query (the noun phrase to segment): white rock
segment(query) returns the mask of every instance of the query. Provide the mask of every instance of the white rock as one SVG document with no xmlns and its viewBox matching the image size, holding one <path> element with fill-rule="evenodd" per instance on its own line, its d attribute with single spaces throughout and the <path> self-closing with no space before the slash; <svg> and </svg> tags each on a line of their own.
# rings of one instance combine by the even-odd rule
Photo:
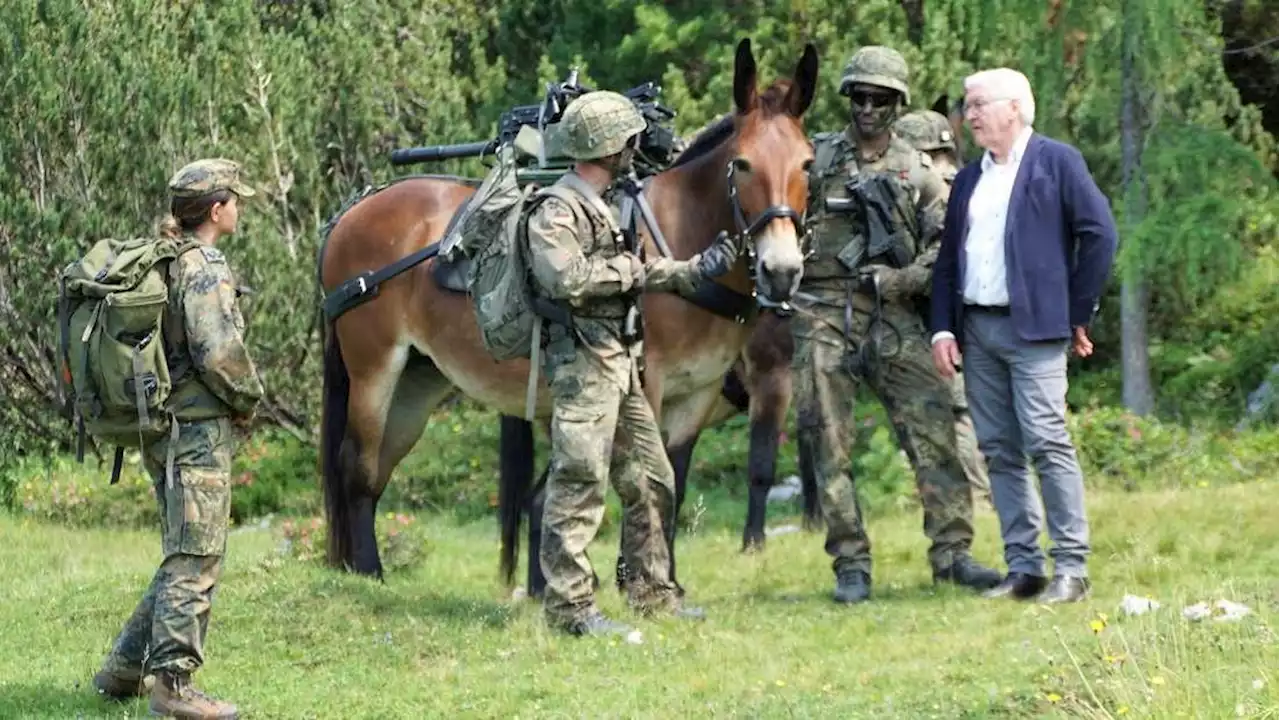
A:
<svg viewBox="0 0 1280 720">
<path fill-rule="evenodd" d="M 767 498 L 767 502 L 785 502 L 793 499 L 802 494 L 802 486 L 800 478 L 794 474 L 784 479 L 780 484 L 776 485 L 770 489 Z"/>
<path fill-rule="evenodd" d="M 1151 598 L 1141 597 L 1129 594 L 1126 594 L 1122 599 L 1120 606 L 1120 611 L 1126 615 L 1141 615 L 1160 607 L 1160 603 Z"/>
<path fill-rule="evenodd" d="M 1182 614 L 1185 619 L 1195 622 L 1202 620 L 1210 616 L 1211 611 L 1207 603 L 1201 602 L 1184 608 Z"/>
<path fill-rule="evenodd" d="M 1223 599 L 1219 599 L 1214 606 L 1214 621 L 1237 621 L 1250 614 L 1252 610 L 1244 605 Z"/>
<path fill-rule="evenodd" d="M 641 630 L 632 630 L 625 636 L 625 642 L 634 645 L 639 645 L 643 643 L 643 636 Z"/>
<path fill-rule="evenodd" d="M 1247 606 L 1224 599 L 1219 599 L 1210 607 L 1207 603 L 1201 602 L 1183 609 L 1183 617 L 1191 621 L 1200 621 L 1210 617 L 1217 622 L 1225 621 L 1232 622 L 1240 620 L 1253 612 Z"/>
</svg>

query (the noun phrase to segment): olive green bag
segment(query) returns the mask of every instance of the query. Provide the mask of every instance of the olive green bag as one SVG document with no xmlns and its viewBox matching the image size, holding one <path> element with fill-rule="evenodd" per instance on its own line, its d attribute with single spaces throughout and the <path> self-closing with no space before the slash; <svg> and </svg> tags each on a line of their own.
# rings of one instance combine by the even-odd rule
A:
<svg viewBox="0 0 1280 720">
<path fill-rule="evenodd" d="M 118 482 L 124 448 L 141 448 L 177 430 L 177 424 L 166 405 L 173 387 L 166 356 L 162 325 L 169 296 L 170 265 L 180 254 L 199 245 L 191 239 L 139 238 L 126 240 L 106 239 L 97 242 L 84 257 L 68 265 L 59 276 L 59 329 L 62 356 L 64 402 L 73 413 L 78 432 L 77 459 L 82 462 L 86 432 L 101 442 L 117 446 L 111 482 Z"/>
</svg>

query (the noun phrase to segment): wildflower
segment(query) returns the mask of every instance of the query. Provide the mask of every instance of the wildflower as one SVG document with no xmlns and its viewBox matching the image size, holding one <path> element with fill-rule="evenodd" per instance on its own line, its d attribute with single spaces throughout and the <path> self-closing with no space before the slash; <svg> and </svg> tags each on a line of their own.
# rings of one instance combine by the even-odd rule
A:
<svg viewBox="0 0 1280 720">
<path fill-rule="evenodd" d="M 1127 705 L 1122 705 L 1117 708 L 1117 715 L 1123 715 L 1128 713 L 1130 709 Z"/>
<path fill-rule="evenodd" d="M 1157 686 L 1161 686 L 1165 684 L 1164 677 L 1156 675 L 1158 676 L 1152 676 L 1150 679 L 1151 684 Z"/>
<path fill-rule="evenodd" d="M 1046 694 L 1046 699 L 1051 703 L 1055 704 L 1061 701 L 1061 696 L 1056 693 L 1051 692 Z"/>
</svg>

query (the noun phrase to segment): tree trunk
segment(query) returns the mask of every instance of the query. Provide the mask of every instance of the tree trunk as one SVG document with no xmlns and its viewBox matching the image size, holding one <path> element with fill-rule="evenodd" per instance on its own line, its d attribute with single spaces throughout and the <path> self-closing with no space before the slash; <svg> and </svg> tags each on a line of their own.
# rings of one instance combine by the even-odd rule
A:
<svg viewBox="0 0 1280 720">
<path fill-rule="evenodd" d="M 925 18 L 924 0 L 899 0 L 906 16 L 908 40 L 918 48 L 922 43 Z"/>
<path fill-rule="evenodd" d="M 1125 203 L 1125 226 L 1132 229 L 1141 221 L 1146 211 L 1146 185 L 1141 163 L 1143 136 L 1141 99 L 1138 60 L 1141 47 L 1143 0 L 1125 0 L 1123 7 L 1124 17 L 1124 32 L 1122 42 L 1122 107 L 1121 130 L 1122 166 Z M 1149 290 L 1143 278 L 1141 263 L 1136 263 L 1125 269 L 1121 293 L 1122 361 L 1122 400 L 1126 408 L 1139 415 L 1149 415 L 1154 407 L 1154 396 L 1150 377 L 1147 316 L 1149 301 Z"/>
</svg>

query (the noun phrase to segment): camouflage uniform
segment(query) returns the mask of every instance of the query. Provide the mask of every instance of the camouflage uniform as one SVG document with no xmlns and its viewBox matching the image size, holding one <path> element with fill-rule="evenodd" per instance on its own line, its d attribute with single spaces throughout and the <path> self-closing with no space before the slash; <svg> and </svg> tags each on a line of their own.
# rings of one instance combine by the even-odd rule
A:
<svg viewBox="0 0 1280 720">
<path fill-rule="evenodd" d="M 187 684 L 190 674 L 202 666 L 211 603 L 223 566 L 230 510 L 230 478 L 233 450 L 232 419 L 250 419 L 264 391 L 243 339 L 244 321 L 237 304 L 234 278 L 223 254 L 214 247 L 199 245 L 179 255 L 171 268 L 170 294 L 164 322 L 166 358 L 176 383 L 169 406 L 177 419 L 177 433 L 147 447 L 142 461 L 154 481 L 161 525 L 163 561 L 144 595 L 119 635 L 96 680 L 105 694 L 122 695 L 126 679 L 136 688 L 144 672 L 164 675 L 169 683 L 164 689 L 167 701 L 211 713 L 229 706 L 210 701 Z M 243 198 L 255 193 L 239 181 L 236 167 L 226 161 L 199 161 L 183 168 L 169 182 L 174 196 L 193 196 L 228 188 Z M 158 690 L 151 700 L 154 707 L 160 694 Z"/>
<path fill-rule="evenodd" d="M 931 110 L 914 111 L 903 116 L 894 124 L 894 132 L 908 142 L 917 150 L 928 153 L 933 161 L 935 170 L 950 187 L 958 170 L 955 164 L 956 147 L 950 123 L 945 116 Z M 962 372 L 957 372 L 952 383 L 952 407 L 955 414 L 955 428 L 959 454 L 966 475 L 977 496 L 991 504 L 990 485 L 985 459 L 979 449 L 965 394 Z"/>
<path fill-rule="evenodd" d="M 547 583 L 544 599 L 548 620 L 574 633 L 622 629 L 602 617 L 594 601 L 593 572 L 586 551 L 598 530 L 605 508 L 606 485 L 611 481 L 620 498 L 624 515 L 624 558 L 633 579 L 628 585 L 629 602 L 639 611 L 682 611 L 669 571 L 669 550 L 662 529 L 674 521 L 674 476 L 654 414 L 642 390 L 640 378 L 641 341 L 625 334 L 625 324 L 642 291 L 689 290 L 701 274 L 711 274 L 704 258 L 732 253 L 716 247 L 685 262 L 659 257 L 646 265 L 624 247 L 611 207 L 607 219 L 574 185 L 587 182 L 572 171 L 556 184 L 571 191 L 567 199 L 554 194 L 541 200 L 528 217 L 527 232 L 534 294 L 568 306 L 573 328 L 550 322 L 546 330 L 545 371 L 553 400 L 551 427 L 552 454 L 547 482 L 540 561 Z M 644 122 L 627 99 L 603 90 L 585 95 L 570 104 L 563 119 L 566 154 L 579 161 L 608 157 L 622 151 L 628 139 L 644 128 Z"/>
<path fill-rule="evenodd" d="M 949 386 L 934 369 L 923 323 L 913 302 L 928 289 L 949 191 L 932 169 L 930 158 L 895 136 L 879 157 L 870 157 L 858 147 L 859 133 L 852 122 L 842 133 L 820 133 L 814 140 L 816 160 L 811 170 L 809 207 L 815 211 L 814 251 L 805 268 L 801 287 L 803 305 L 791 321 L 797 344 L 794 358 L 799 431 L 814 452 L 814 469 L 823 492 L 822 505 L 828 528 L 826 543 L 837 578 L 836 600 L 850 602 L 865 599 L 870 591 L 871 552 L 847 458 L 848 426 L 858 381 L 866 382 L 883 403 L 914 469 L 924 514 L 924 531 L 932 542 L 928 555 L 937 579 L 950 579 L 974 566 L 968 554 L 973 535 L 971 494 L 957 455 Z M 872 241 L 865 236 L 861 219 L 870 209 L 855 199 L 846 212 L 830 209 L 851 197 L 846 183 L 870 179 L 878 174 L 889 182 L 895 199 L 890 207 L 904 263 L 894 268 L 886 253 L 869 258 Z M 886 87 L 906 97 L 906 63 L 893 49 L 864 47 L 847 65 L 840 92 L 847 95 L 855 82 Z M 891 116 L 874 119 L 875 132 L 889 132 Z M 999 582 L 999 574 L 984 568 L 983 587 Z M 887 115 L 897 111 L 893 102 L 874 111 Z M 878 282 L 880 299 L 869 279 L 873 273 Z"/>
</svg>

